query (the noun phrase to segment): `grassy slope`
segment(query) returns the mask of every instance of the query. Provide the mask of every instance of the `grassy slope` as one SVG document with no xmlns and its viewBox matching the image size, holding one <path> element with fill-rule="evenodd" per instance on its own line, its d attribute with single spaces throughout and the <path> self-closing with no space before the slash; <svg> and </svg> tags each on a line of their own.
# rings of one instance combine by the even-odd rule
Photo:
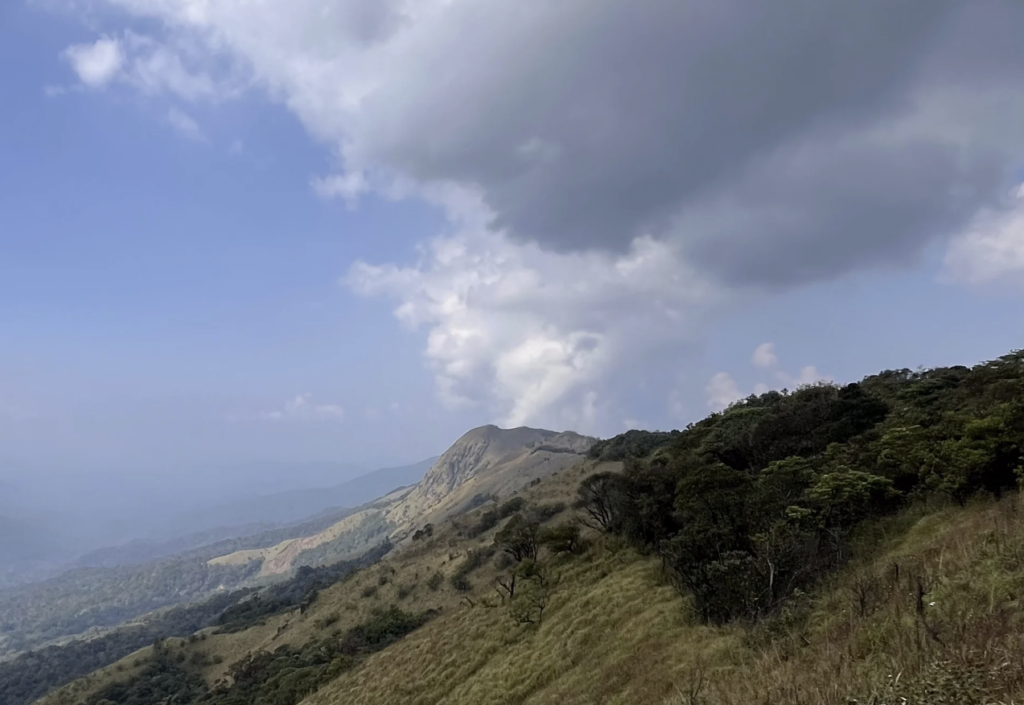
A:
<svg viewBox="0 0 1024 705">
<path fill-rule="evenodd" d="M 375 607 L 396 604 L 409 611 L 441 607 L 443 615 L 309 697 L 304 705 L 414 704 L 433 705 L 628 703 L 632 705 L 814 703 L 846 705 L 850 696 L 892 704 L 902 695 L 912 703 L 966 703 L 1020 700 L 1024 695 L 1024 643 L 1018 599 L 1024 592 L 1024 508 L 1016 496 L 998 503 L 980 503 L 969 508 L 910 513 L 878 525 L 863 543 L 874 547 L 871 555 L 856 561 L 777 621 L 756 627 L 707 627 L 689 619 L 685 600 L 660 580 L 657 563 L 618 546 L 616 541 L 599 537 L 585 556 L 548 560 L 560 580 L 541 625 L 515 625 L 500 605 L 491 587 L 497 570 L 491 562 L 472 574 L 474 608 L 446 582 L 436 593 L 424 583 L 437 569 L 450 576 L 468 549 L 491 543 L 493 530 L 474 540 L 458 539 L 450 522 L 439 528 L 431 540 L 419 542 L 326 591 L 304 616 L 295 611 L 238 634 L 215 635 L 176 648 L 220 657 L 222 663 L 203 666 L 203 674 L 211 684 L 225 674 L 227 665 L 251 650 L 305 642 L 358 623 Z M 47 705 L 71 705 L 103 683 L 132 674 L 133 664 L 148 657 L 144 651 L 42 700 Z M 593 465 L 588 464 L 551 478 L 523 494 L 539 502 L 566 499 Z M 918 576 L 927 591 L 917 608 Z M 399 586 L 414 588 L 399 600 Z M 926 691 L 930 687 L 943 694 L 944 701 Z"/>
<path fill-rule="evenodd" d="M 373 520 L 380 517 L 385 508 L 409 494 L 412 488 L 402 488 L 375 501 L 364 509 L 349 515 L 323 530 L 311 536 L 292 538 L 264 548 L 242 550 L 208 560 L 209 565 L 244 565 L 254 560 L 263 560 L 260 576 L 278 575 L 287 572 L 292 566 L 292 562 L 301 551 L 311 549 L 335 540 L 347 534 L 351 536 L 352 552 L 353 556 L 366 549 L 364 533 L 364 529 L 373 524 Z M 339 560 L 347 559 L 348 555 L 342 555 Z"/>
<path fill-rule="evenodd" d="M 413 543 L 387 556 L 384 561 L 322 591 L 317 600 L 304 615 L 297 610 L 269 618 L 265 623 L 237 633 L 217 634 L 208 629 L 203 640 L 181 645 L 188 659 L 196 650 L 221 662 L 200 667 L 201 673 L 211 685 L 226 675 L 229 665 L 253 651 L 264 649 L 272 650 L 283 644 L 299 645 L 354 626 L 369 618 L 373 610 L 395 604 L 410 612 L 439 609 L 446 613 L 456 611 L 464 596 L 452 588 L 448 579 L 464 558 L 467 550 L 491 546 L 496 528 L 471 540 L 458 537 L 456 525 L 450 520 L 437 527 L 431 540 Z M 147 647 L 119 662 L 55 691 L 36 702 L 40 705 L 74 705 L 112 681 L 130 677 L 151 654 Z M 620 469 L 619 463 L 596 464 L 588 461 L 546 479 L 539 485 L 518 493 L 533 502 L 571 501 L 581 479 L 591 472 Z M 472 573 L 471 579 L 481 593 L 494 595 L 492 585 L 498 570 L 489 562 Z M 427 586 L 427 580 L 438 571 L 446 577 L 443 584 L 436 592 Z M 485 508 L 456 519 L 458 525 L 471 525 Z M 398 597 L 402 587 L 413 589 L 403 598 Z M 557 522 L 568 517 L 567 512 L 551 520 Z M 325 619 L 333 622 L 324 627 Z M 387 582 L 381 585 L 382 575 Z"/>
<path fill-rule="evenodd" d="M 951 509 L 918 518 L 910 514 L 886 523 L 894 539 L 877 532 L 869 543 L 885 547 L 840 573 L 789 620 L 756 627 L 708 627 L 688 621 L 683 599 L 660 582 L 656 563 L 627 551 L 596 547 L 587 560 L 570 559 L 561 564 L 562 582 L 541 626 L 513 626 L 502 609 L 464 608 L 428 625 L 308 698 L 307 705 L 400 703 L 431 705 L 618 703 L 664 705 L 688 703 L 720 704 L 819 703 L 846 705 L 853 696 L 864 702 L 893 703 L 906 696 L 910 703 L 974 703 L 1019 700 L 1024 693 L 1024 643 L 1018 599 L 1024 592 L 1024 511 L 1017 496 L 997 504 L 981 504 L 964 511 Z M 916 608 L 917 575 L 927 587 L 923 616 Z M 874 585 L 862 611 L 858 586 Z"/>
</svg>

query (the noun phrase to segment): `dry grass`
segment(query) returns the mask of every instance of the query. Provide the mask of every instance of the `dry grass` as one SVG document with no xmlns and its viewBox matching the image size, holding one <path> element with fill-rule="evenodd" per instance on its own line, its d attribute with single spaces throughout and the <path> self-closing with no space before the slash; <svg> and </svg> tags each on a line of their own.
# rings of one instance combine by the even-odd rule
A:
<svg viewBox="0 0 1024 705">
<path fill-rule="evenodd" d="M 624 550 L 594 549 L 589 557 L 558 563 L 561 583 L 541 625 L 517 626 L 500 607 L 461 607 L 374 657 L 308 699 L 307 705 L 378 704 L 441 705 L 618 703 L 664 705 L 847 705 L 854 697 L 865 703 L 986 703 L 1020 701 L 1024 694 L 1024 638 L 1018 601 L 1024 592 L 1024 515 L 1018 498 L 919 517 L 910 515 L 888 522 L 890 532 L 876 532 L 873 555 L 850 566 L 821 589 L 817 596 L 795 601 L 788 612 L 771 623 L 715 629 L 688 622 L 684 600 L 660 582 L 654 563 Z"/>
<path fill-rule="evenodd" d="M 673 692 L 675 682 L 710 654 L 721 660 L 730 649 L 739 648 L 739 630 L 714 629 L 687 624 L 679 596 L 660 583 L 650 562 L 629 551 L 596 547 L 587 559 L 566 559 L 553 567 L 561 581 L 540 625 L 515 625 L 496 598 L 489 606 L 462 607 L 419 630 L 396 645 L 370 658 L 362 667 L 342 677 L 307 701 L 311 705 L 334 703 L 407 703 L 411 705 L 505 703 L 616 703 L 657 702 Z"/>
</svg>

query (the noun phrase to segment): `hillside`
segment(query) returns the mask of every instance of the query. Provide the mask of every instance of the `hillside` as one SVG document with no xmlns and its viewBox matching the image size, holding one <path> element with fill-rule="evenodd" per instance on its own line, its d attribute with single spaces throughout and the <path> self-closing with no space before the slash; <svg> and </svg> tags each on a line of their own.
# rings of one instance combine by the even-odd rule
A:
<svg viewBox="0 0 1024 705">
<path fill-rule="evenodd" d="M 386 540 L 399 544 L 408 539 L 416 528 L 439 522 L 486 502 L 491 495 L 506 495 L 579 462 L 597 440 L 570 432 L 563 433 L 527 428 L 504 430 L 491 425 L 468 431 L 433 463 L 421 481 L 414 485 L 384 496 L 335 524 L 310 536 L 299 537 L 257 550 L 240 551 L 211 559 L 210 565 L 241 566 L 256 560 L 262 561 L 260 576 L 265 577 L 284 574 L 300 565 L 320 565 L 335 560 L 350 560 Z"/>
<path fill-rule="evenodd" d="M 751 397 L 676 434 L 632 433 L 593 445 L 585 458 L 465 513 L 422 526 L 378 562 L 305 596 L 300 605 L 265 598 L 231 607 L 217 625 L 191 637 L 148 648 L 46 696 L 39 705 L 139 705 L 171 698 L 181 705 L 387 703 L 418 705 L 592 703 L 743 705 L 751 703 L 906 704 L 1014 702 L 1024 697 L 1020 597 L 1024 584 L 1024 508 L 1018 489 L 1024 463 L 1024 352 L 974 367 L 888 371 L 846 386 L 823 384 Z M 462 487 L 459 457 L 487 457 L 490 430 L 475 431 L 425 485 Z"/>
</svg>

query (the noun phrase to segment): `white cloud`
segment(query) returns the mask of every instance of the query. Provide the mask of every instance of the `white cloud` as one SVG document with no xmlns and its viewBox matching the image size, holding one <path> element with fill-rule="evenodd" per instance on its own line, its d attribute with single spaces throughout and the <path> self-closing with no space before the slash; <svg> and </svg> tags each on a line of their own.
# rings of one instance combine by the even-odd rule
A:
<svg viewBox="0 0 1024 705">
<path fill-rule="evenodd" d="M 105 37 L 92 44 L 73 45 L 63 52 L 83 84 L 92 88 L 102 88 L 116 80 L 129 85 L 143 93 L 151 95 L 169 94 L 186 101 L 207 100 L 220 100 L 240 94 L 248 84 L 241 71 L 236 65 L 218 66 L 208 48 L 199 46 L 185 38 L 177 38 L 170 44 L 130 31 L 125 31 L 120 39 Z M 48 91 L 52 94 L 67 91 L 64 87 L 51 87 Z"/>
<path fill-rule="evenodd" d="M 752 361 L 755 366 L 762 368 L 770 368 L 774 366 L 778 363 L 778 359 L 774 350 L 774 343 L 768 342 L 760 345 L 756 348 L 752 356 Z"/>
<path fill-rule="evenodd" d="M 205 139 L 203 132 L 198 123 L 188 114 L 177 108 L 170 108 L 167 115 L 167 120 L 171 127 L 181 135 L 189 139 L 200 141 Z"/>
<path fill-rule="evenodd" d="M 361 295 L 392 297 L 399 302 L 394 314 L 409 328 L 428 327 L 426 355 L 435 373 L 440 397 L 450 405 L 483 404 L 505 425 L 539 424 L 592 431 L 619 427 L 620 420 L 607 381 L 631 367 L 640 366 L 651 349 L 685 340 L 698 331 L 706 315 L 723 301 L 717 290 L 688 268 L 668 244 L 648 239 L 638 240 L 628 255 L 616 256 L 593 252 L 556 255 L 534 246 L 514 244 L 502 235 L 476 228 L 468 216 L 469 227 L 452 236 L 431 241 L 423 250 L 421 262 L 414 266 L 354 264 L 345 283 Z"/>
<path fill-rule="evenodd" d="M 302 420 L 334 420 L 339 421 L 343 419 L 345 414 L 344 410 L 341 406 L 334 404 L 311 404 L 311 394 L 306 393 L 298 395 L 286 403 L 282 410 L 259 413 L 258 418 L 269 421 Z"/>
<path fill-rule="evenodd" d="M 69 61 L 82 83 L 92 88 L 102 88 L 109 84 L 121 70 L 125 61 L 125 56 L 120 42 L 116 39 L 104 37 L 91 44 L 81 44 L 70 46 L 64 51 L 64 55 Z"/>
<path fill-rule="evenodd" d="M 954 240 L 946 255 L 940 280 L 977 285 L 1003 281 L 1010 281 L 1019 284 L 1024 280 L 1024 185 L 1021 185 L 1001 209 L 989 209 L 978 215 L 964 234 Z"/>
<path fill-rule="evenodd" d="M 370 191 L 370 187 L 362 171 L 350 171 L 342 174 L 337 174 L 326 177 L 313 177 L 310 181 L 310 185 L 318 195 L 324 198 L 332 198 L 339 197 L 343 198 L 349 208 L 354 207 L 358 197 Z"/>
<path fill-rule="evenodd" d="M 728 372 L 719 372 L 712 377 L 705 390 L 707 395 L 707 406 L 714 411 L 722 411 L 731 404 L 744 398 L 736 382 Z"/>
</svg>

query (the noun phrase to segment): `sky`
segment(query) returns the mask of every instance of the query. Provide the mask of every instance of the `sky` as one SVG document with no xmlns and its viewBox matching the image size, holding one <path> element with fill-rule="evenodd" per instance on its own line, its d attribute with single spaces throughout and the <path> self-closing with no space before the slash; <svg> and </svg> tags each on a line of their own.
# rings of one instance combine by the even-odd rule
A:
<svg viewBox="0 0 1024 705">
<path fill-rule="evenodd" d="M 0 463 L 11 476 L 45 472 L 146 484 L 239 473 L 246 463 L 335 461 L 373 468 L 439 454 L 466 430 L 487 423 L 569 429 L 605 437 L 633 428 L 679 428 L 748 394 L 825 380 L 848 382 L 884 369 L 979 362 L 1023 346 L 1024 316 L 1024 5 L 1008 0 L 777 0 L 562 0 L 11 0 L 0 4 Z"/>
</svg>

